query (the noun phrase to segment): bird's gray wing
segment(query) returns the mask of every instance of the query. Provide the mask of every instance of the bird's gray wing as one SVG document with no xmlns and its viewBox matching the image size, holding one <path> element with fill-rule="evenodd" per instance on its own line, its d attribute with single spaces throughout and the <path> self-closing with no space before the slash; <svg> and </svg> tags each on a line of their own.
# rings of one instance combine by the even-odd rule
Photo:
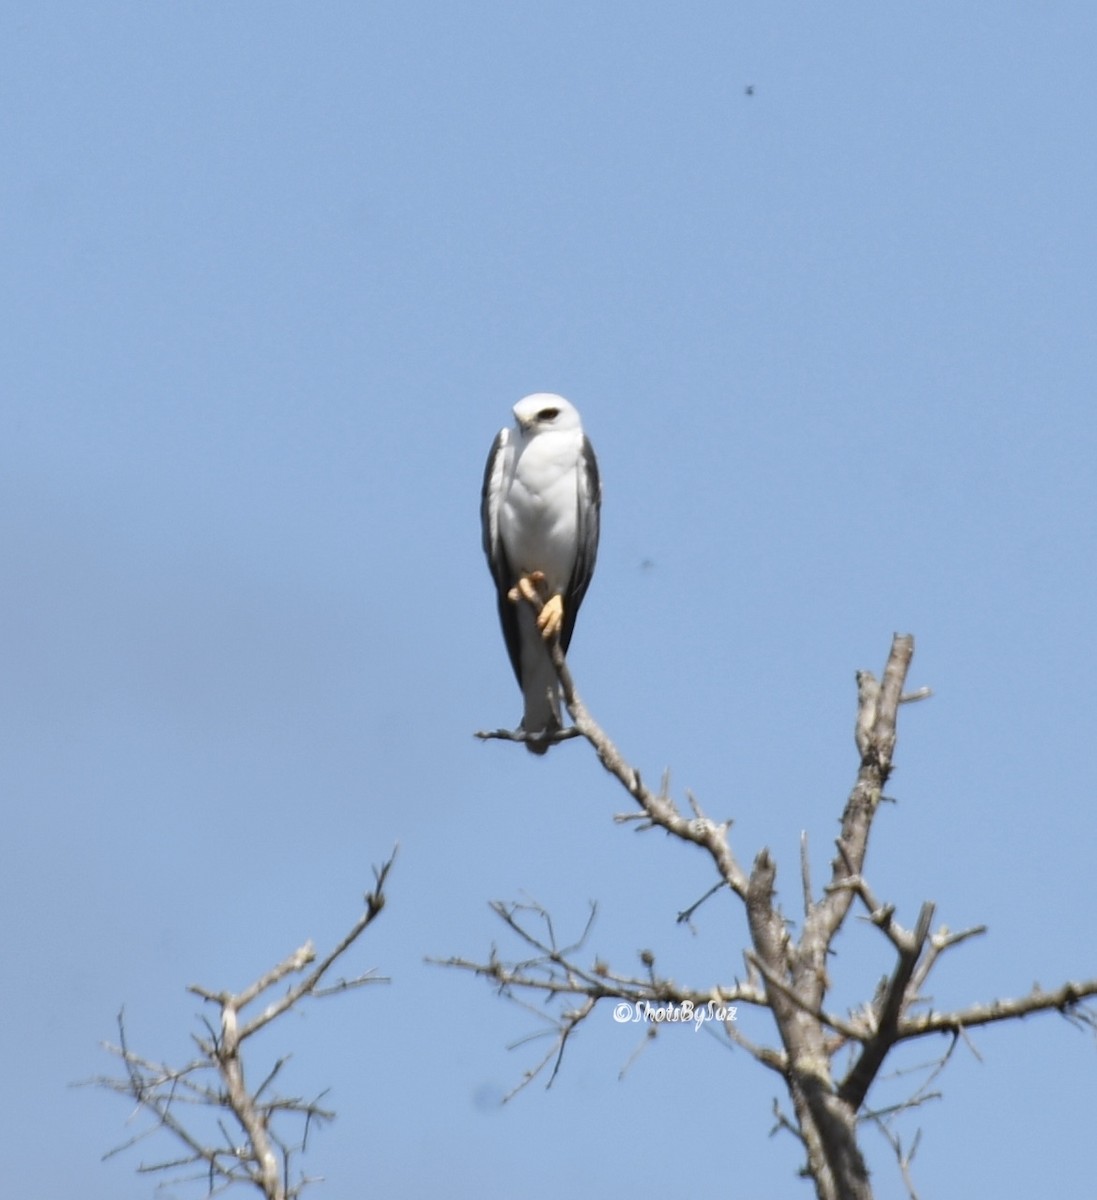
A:
<svg viewBox="0 0 1097 1200">
<path fill-rule="evenodd" d="M 569 646 L 578 610 L 590 584 L 596 562 L 600 530 L 601 484 L 596 456 L 588 438 L 584 434 L 581 452 L 577 465 L 577 544 L 575 561 L 564 597 L 564 609 L 560 642 L 565 653 Z"/>
<path fill-rule="evenodd" d="M 505 551 L 499 527 L 509 436 L 508 431 L 503 428 L 495 438 L 486 462 L 481 498 L 482 544 L 497 591 L 498 610 L 504 638 L 513 670 L 520 686 L 522 682 L 520 666 L 520 639 L 517 610 L 518 606 L 508 600 L 508 593 L 517 581 Z"/>
</svg>

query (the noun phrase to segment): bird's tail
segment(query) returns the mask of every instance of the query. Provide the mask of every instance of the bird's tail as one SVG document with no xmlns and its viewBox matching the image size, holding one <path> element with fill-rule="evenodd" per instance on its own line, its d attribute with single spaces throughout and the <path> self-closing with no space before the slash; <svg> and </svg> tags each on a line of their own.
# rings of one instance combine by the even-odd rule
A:
<svg viewBox="0 0 1097 1200">
<path fill-rule="evenodd" d="M 527 738 L 524 744 L 530 752 L 539 755 L 545 754 L 552 743 L 551 739 L 562 727 L 559 686 L 551 661 L 545 653 L 543 663 L 532 664 L 524 670 L 523 689 L 525 708 L 521 726 Z"/>
</svg>

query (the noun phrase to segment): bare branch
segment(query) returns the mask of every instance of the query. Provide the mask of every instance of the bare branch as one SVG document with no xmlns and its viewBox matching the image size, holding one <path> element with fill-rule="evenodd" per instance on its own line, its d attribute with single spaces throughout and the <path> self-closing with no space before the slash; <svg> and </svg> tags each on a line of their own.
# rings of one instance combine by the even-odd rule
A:
<svg viewBox="0 0 1097 1200">
<path fill-rule="evenodd" d="M 810 864 L 807 831 L 801 831 L 800 851 L 801 865 L 801 881 L 803 900 L 803 910 L 805 916 L 809 914 L 813 906 L 813 894 L 811 880 Z"/>
<path fill-rule="evenodd" d="M 507 1103 L 539 1075 L 551 1061 L 553 1065 L 546 1085 L 546 1090 L 551 1087 L 558 1074 L 568 1039 L 582 1021 L 593 1011 L 597 1000 L 589 999 L 580 1010 L 565 1013 L 557 1027 L 558 1035 L 549 1051 L 539 1064 L 525 1072 L 522 1082 L 503 1097 L 503 1103 Z"/>
<path fill-rule="evenodd" d="M 839 1097 L 855 1112 L 859 1109 L 887 1054 L 897 1040 L 900 1016 L 908 997 L 908 988 L 932 922 L 934 907 L 930 902 L 922 907 L 913 937 L 904 939 L 900 949 L 899 960 L 879 1005 L 876 1033 L 864 1044 L 859 1057 L 838 1090 Z"/>
<path fill-rule="evenodd" d="M 947 950 L 971 938 L 985 934 L 988 927 L 981 925 L 952 934 L 946 926 L 930 938 L 928 947 L 914 974 L 912 985 L 915 994 L 919 994 L 933 968 L 941 955 Z"/>
<path fill-rule="evenodd" d="M 695 912 L 709 899 L 726 886 L 725 881 L 721 880 L 708 889 L 700 898 L 691 905 L 677 914 L 676 919 L 677 923 L 689 925 Z"/>
<path fill-rule="evenodd" d="M 1097 980 L 1068 984 L 1050 993 L 1036 987 L 1027 996 L 943 1013 L 934 1010 L 921 992 L 942 953 L 985 931 L 982 925 L 954 934 L 945 927 L 930 935 L 935 905 L 924 903 L 912 930 L 898 923 L 895 905 L 878 900 L 863 874 L 871 830 L 893 768 L 899 708 L 929 698 L 930 688 L 905 689 L 915 644 L 912 636 L 895 634 L 881 678 L 865 670 L 857 674 L 857 714 L 854 732 L 859 759 L 857 775 L 844 808 L 829 879 L 817 900 L 813 890 L 806 830 L 801 836 L 799 882 L 805 919 L 796 938 L 796 923 L 783 914 L 776 895 L 777 866 L 767 848 L 756 854 L 749 876 L 734 857 L 729 840 L 730 821 L 712 822 L 687 792 L 689 815 L 670 797 L 667 774 L 658 793 L 651 791 L 586 709 L 557 640 L 548 645 L 572 726 L 554 740 L 582 735 L 640 810 L 615 816 L 615 821 L 642 830 L 660 828 L 705 850 L 714 863 L 719 881 L 677 917 L 687 924 L 698 907 L 726 886 L 744 903 L 750 932 L 747 982 L 699 993 L 657 975 L 652 954 L 642 954 L 647 977 L 616 975 L 600 957 L 588 969 L 556 948 L 555 939 L 530 932 L 518 907 L 495 906 L 499 914 L 535 955 L 522 962 L 503 962 L 494 950 L 486 965 L 454 958 L 445 963 L 487 977 L 509 999 L 538 994 L 550 1001 L 581 997 L 582 1005 L 557 1018 L 555 1045 L 524 1082 L 552 1063 L 554 1078 L 567 1037 L 604 1000 L 684 1002 L 713 996 L 771 1010 L 782 1046 L 774 1049 L 749 1040 L 730 1024 L 724 1029 L 727 1040 L 782 1076 L 792 1101 L 794 1119 L 777 1112 L 779 1127 L 790 1128 L 804 1147 L 818 1200 L 871 1200 L 871 1187 L 857 1138 L 859 1121 L 874 1121 L 893 1148 L 910 1196 L 916 1196 L 909 1172 L 920 1136 L 907 1147 L 892 1127 L 891 1120 L 940 1095 L 929 1088 L 969 1028 L 1055 1009 L 1077 1024 L 1097 1030 L 1097 1011 L 1083 1003 L 1097 996 Z M 835 940 L 856 899 L 896 952 L 896 963 L 871 1000 L 843 1019 L 825 1007 Z M 896 1106 L 865 1112 L 866 1102 L 890 1051 L 901 1042 L 936 1033 L 950 1033 L 949 1047 L 914 1093 Z M 836 1054 L 850 1046 L 852 1062 L 838 1082 L 834 1076 Z M 501 730 L 499 736 L 522 741 L 519 737 Z M 525 597 L 537 610 L 541 601 Z"/>
<path fill-rule="evenodd" d="M 897 1040 L 907 1040 L 933 1033 L 947 1032 L 958 1033 L 974 1027 L 1021 1018 L 1041 1012 L 1056 1011 L 1067 1017 L 1096 1028 L 1097 1015 L 1089 1008 L 1083 1005 L 1082 1001 L 1097 997 L 1097 978 L 1077 983 L 1069 982 L 1048 993 L 1037 984 L 1027 995 L 1015 999 L 997 1000 L 946 1013 L 931 1012 L 904 1016 L 898 1024 Z"/>
<path fill-rule="evenodd" d="M 615 777 L 638 804 L 652 824 L 708 851 L 722 880 L 738 895 L 745 898 L 747 880 L 732 851 L 727 836 L 730 822 L 717 823 L 706 817 L 692 796 L 690 802 L 694 817 L 691 821 L 680 812 L 665 790 L 657 795 L 643 784 L 639 772 L 626 761 L 610 738 L 592 718 L 579 695 L 558 639 L 550 644 L 550 653 L 563 693 L 566 707 L 576 729 L 592 746 L 604 768 Z"/>
<path fill-rule="evenodd" d="M 837 845 L 838 857 L 833 861 L 831 883 L 824 897 L 807 918 L 801 941 L 801 953 L 808 952 L 818 968 L 848 910 L 853 895 L 840 885 L 862 872 L 872 822 L 883 794 L 883 788 L 890 774 L 896 735 L 897 710 L 914 648 L 911 635 L 895 635 L 881 684 L 867 671 L 858 672 L 858 710 L 856 740 L 861 759 L 857 780 L 847 802 Z"/>
<path fill-rule="evenodd" d="M 366 910 L 347 934 L 304 980 L 291 989 L 279 1000 L 271 1004 L 242 1028 L 239 1035 L 242 1040 L 260 1029 L 296 1004 L 302 998 L 313 993 L 333 963 L 345 953 L 377 917 L 385 905 L 384 886 L 398 851 L 398 846 L 380 868 L 374 868 L 375 887 L 365 895 Z M 234 1006 L 237 1011 L 261 993 L 254 985 L 238 998 Z M 302 957 L 298 972 L 315 958 L 310 942 L 296 953 L 301 956 L 304 951 L 312 952 Z"/>
<path fill-rule="evenodd" d="M 508 730 L 502 728 L 494 730 L 483 730 L 475 732 L 473 736 L 482 741 L 493 740 L 502 740 L 520 743 L 534 741 L 541 745 L 550 746 L 583 736 L 582 732 L 577 728 L 573 726 L 554 731 L 552 734 L 542 733 L 530 735 L 523 729 Z"/>
<path fill-rule="evenodd" d="M 238 994 L 191 985 L 188 990 L 221 1008 L 217 1026 L 202 1018 L 208 1035 L 193 1038 L 202 1056 L 179 1068 L 138 1056 L 128 1045 L 123 1012 L 118 1017 L 119 1045 L 105 1047 L 122 1062 L 125 1074 L 122 1078 L 102 1077 L 87 1081 L 136 1100 L 139 1109 L 153 1118 L 153 1125 L 108 1152 L 107 1158 L 164 1129 L 184 1147 L 184 1154 L 155 1162 L 138 1164 L 138 1172 L 176 1172 L 199 1167 L 195 1173 L 177 1174 L 169 1183 L 205 1180 L 209 1196 L 241 1183 L 250 1185 L 269 1200 L 295 1200 L 309 1181 L 305 1176 L 291 1184 L 290 1166 L 293 1155 L 304 1148 L 312 1125 L 334 1119 L 334 1113 L 315 1100 L 278 1094 L 273 1086 L 289 1056 L 279 1057 L 256 1088 L 248 1086 L 242 1049 L 245 1038 L 306 997 L 330 995 L 375 979 L 371 972 L 325 989 L 317 987 L 328 968 L 338 960 L 385 907 L 384 888 L 396 851 L 375 873 L 375 887 L 366 897 L 366 911 L 351 930 L 308 976 L 246 1025 L 241 1023 L 239 1011 L 291 975 L 301 973 L 316 960 L 312 942 L 305 944 Z M 300 1138 L 290 1142 L 280 1129 L 284 1118 L 296 1118 L 304 1128 Z M 208 1114 L 217 1133 L 199 1130 L 182 1110 Z"/>
<path fill-rule="evenodd" d="M 917 1131 L 909 1150 L 904 1150 L 902 1140 L 889 1124 L 882 1120 L 877 1119 L 877 1126 L 891 1147 L 896 1156 L 897 1162 L 910 1200 L 920 1200 L 915 1189 L 911 1173 L 911 1166 L 921 1140 L 921 1130 Z"/>
</svg>

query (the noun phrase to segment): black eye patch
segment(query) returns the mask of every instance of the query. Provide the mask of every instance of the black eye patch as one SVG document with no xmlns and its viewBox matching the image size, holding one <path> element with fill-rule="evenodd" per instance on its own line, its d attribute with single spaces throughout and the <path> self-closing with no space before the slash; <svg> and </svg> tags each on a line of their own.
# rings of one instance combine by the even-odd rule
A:
<svg viewBox="0 0 1097 1200">
<path fill-rule="evenodd" d="M 538 419 L 548 421 L 553 420 L 558 416 L 560 411 L 558 408 L 550 407 L 538 411 Z"/>
</svg>

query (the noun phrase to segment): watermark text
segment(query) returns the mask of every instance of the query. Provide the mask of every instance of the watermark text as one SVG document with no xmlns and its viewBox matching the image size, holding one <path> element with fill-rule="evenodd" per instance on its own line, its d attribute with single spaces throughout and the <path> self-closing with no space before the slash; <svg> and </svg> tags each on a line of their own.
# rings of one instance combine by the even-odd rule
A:
<svg viewBox="0 0 1097 1200">
<path fill-rule="evenodd" d="M 681 1024 L 693 1024 L 697 1032 L 708 1022 L 733 1022 L 737 1020 L 737 1006 L 717 1004 L 711 1001 L 696 1006 L 691 1000 L 678 1003 L 655 1003 L 645 1000 L 635 1003 L 623 1001 L 616 1004 L 613 1010 L 613 1018 L 618 1023 Z"/>
</svg>

